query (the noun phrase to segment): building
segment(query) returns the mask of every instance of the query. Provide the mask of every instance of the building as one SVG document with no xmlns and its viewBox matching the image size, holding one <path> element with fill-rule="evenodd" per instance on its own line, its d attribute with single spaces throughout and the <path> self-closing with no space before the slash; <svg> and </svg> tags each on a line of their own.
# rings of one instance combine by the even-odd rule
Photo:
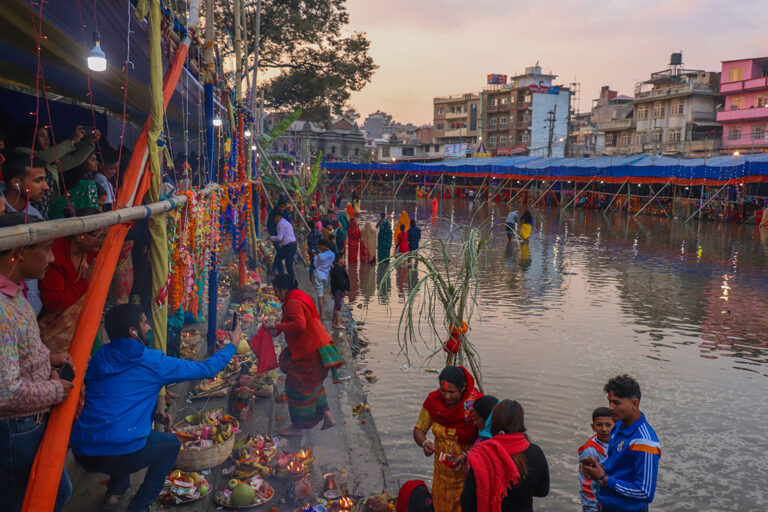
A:
<svg viewBox="0 0 768 512">
<path fill-rule="evenodd" d="M 434 109 L 433 114 L 434 123 L 433 124 L 434 142 L 439 145 L 459 145 L 466 144 L 468 149 L 476 148 L 480 134 L 479 126 L 480 122 L 480 115 L 481 93 L 468 93 L 450 96 L 434 97 L 433 102 Z"/>
<path fill-rule="evenodd" d="M 324 160 L 338 161 L 358 163 L 368 161 L 370 156 L 370 149 L 366 149 L 366 143 L 363 133 L 355 123 L 343 117 L 334 121 L 328 126 L 318 123 L 301 120 L 295 121 L 273 144 L 273 150 L 291 154 L 301 161 L 313 161 L 318 151 L 322 151 Z M 281 114 L 268 114 L 264 120 L 264 126 L 266 133 L 285 116 Z"/>
<path fill-rule="evenodd" d="M 768 152 L 768 138 L 766 138 L 766 130 L 768 122 L 768 56 L 763 58 L 723 61 L 722 66 L 720 93 L 725 95 L 724 110 L 717 112 L 717 121 L 723 124 L 721 152 Z"/>
<path fill-rule="evenodd" d="M 602 86 L 599 97 L 594 103 L 590 116 L 591 123 L 595 128 L 594 152 L 592 156 L 603 155 L 628 155 L 635 130 L 633 115 L 633 97 L 624 95 L 620 95 L 615 91 L 611 90 L 609 86 Z"/>
<path fill-rule="evenodd" d="M 596 143 L 597 133 L 596 128 L 592 122 L 592 116 L 591 112 L 580 113 L 572 114 L 569 124 L 569 130 L 567 140 L 566 153 L 566 157 L 572 158 L 589 157 L 595 156 L 596 152 Z"/>
<path fill-rule="evenodd" d="M 635 92 L 633 118 L 635 125 L 635 135 L 630 144 L 628 153 L 649 153 L 673 156 L 704 157 L 718 153 L 722 129 L 716 120 L 716 108 L 724 102 L 719 93 L 720 73 L 686 69 L 682 67 L 682 53 L 673 53 L 667 70 L 652 73 L 650 79 L 638 85 Z"/>
<path fill-rule="evenodd" d="M 552 84 L 557 75 L 543 74 L 539 65 L 526 68 L 525 74 L 511 77 L 509 83 L 497 83 L 501 81 L 506 81 L 504 75 L 489 75 L 489 81 L 496 82 L 482 92 L 482 139 L 485 150 L 493 156 L 526 155 L 564 157 L 570 110 L 570 89 Z"/>
<path fill-rule="evenodd" d="M 421 142 L 417 139 L 408 141 L 399 139 L 393 137 L 376 141 L 376 161 L 380 163 L 405 162 L 420 162 L 435 161 L 443 159 L 443 147 L 439 144 L 428 142 Z"/>
</svg>

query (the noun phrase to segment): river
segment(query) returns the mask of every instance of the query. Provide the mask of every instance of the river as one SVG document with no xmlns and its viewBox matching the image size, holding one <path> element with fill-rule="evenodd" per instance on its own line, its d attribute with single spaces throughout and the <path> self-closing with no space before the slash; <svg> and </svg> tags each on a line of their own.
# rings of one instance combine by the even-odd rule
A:
<svg viewBox="0 0 768 512">
<path fill-rule="evenodd" d="M 768 479 L 767 398 L 768 347 L 768 236 L 759 234 L 753 225 L 726 225 L 613 214 L 608 216 L 588 210 L 537 210 L 530 242 L 530 261 L 520 261 L 520 248 L 502 236 L 496 237 L 481 261 L 479 309 L 469 333 L 479 352 L 486 393 L 517 400 L 524 406 L 528 435 L 544 450 L 550 466 L 551 488 L 548 498 L 535 500 L 538 511 L 577 511 L 577 448 L 590 436 L 591 410 L 607 404 L 602 387 L 609 377 L 625 372 L 638 379 L 643 391 L 641 407 L 660 438 L 663 449 L 654 511 L 767 511 L 768 507 L 764 484 Z M 426 367 L 440 368 L 445 359 L 413 356 L 409 365 L 398 349 L 396 334 L 404 294 L 408 292 L 407 273 L 392 275 L 388 293 L 377 293 L 375 265 L 352 265 L 350 302 L 357 319 L 365 323 L 361 334 L 371 342 L 361 357 L 361 370 L 371 370 L 379 380 L 367 385 L 369 403 L 393 472 L 402 482 L 416 475 L 430 479 L 432 463 L 412 441 L 412 430 L 426 394 L 437 387 L 437 374 L 425 371 Z M 423 244 L 449 232 L 447 217 L 466 224 L 473 214 L 502 224 L 508 210 L 505 205 L 442 200 L 438 220 L 430 220 L 426 201 L 363 202 L 363 222 L 386 210 L 391 221 L 403 209 L 419 219 Z"/>
</svg>

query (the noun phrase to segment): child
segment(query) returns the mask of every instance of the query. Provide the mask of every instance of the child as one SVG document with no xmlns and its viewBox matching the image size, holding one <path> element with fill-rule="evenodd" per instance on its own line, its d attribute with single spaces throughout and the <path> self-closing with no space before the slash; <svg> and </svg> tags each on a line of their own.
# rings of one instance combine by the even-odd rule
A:
<svg viewBox="0 0 768 512">
<path fill-rule="evenodd" d="M 314 227 L 307 236 L 306 243 L 307 241 L 307 249 L 310 262 L 309 273 L 310 279 L 313 279 L 315 267 L 314 260 L 315 256 L 320 253 L 319 240 L 324 237 L 320 230 L 317 229 L 310 217 L 306 218 L 308 226 L 314 226 Z"/>
<path fill-rule="evenodd" d="M 319 252 L 314 258 L 315 271 L 313 278 L 313 282 L 318 300 L 319 313 L 322 318 L 324 312 L 324 294 L 330 275 L 331 268 L 335 258 L 335 254 L 330 248 L 330 242 L 322 237 L 318 242 Z"/>
<path fill-rule="evenodd" d="M 333 320 L 332 325 L 334 329 L 345 329 L 340 320 L 340 316 L 345 294 L 350 290 L 350 281 L 347 273 L 344 267 L 344 254 L 341 252 L 337 252 L 330 275 L 331 286 L 331 290 L 334 297 Z"/>
<path fill-rule="evenodd" d="M 614 423 L 610 409 L 603 407 L 599 407 L 593 411 L 591 428 L 595 433 L 583 446 L 578 449 L 579 457 L 580 462 L 590 457 L 596 458 L 600 464 L 605 460 L 608 448 L 610 433 L 613 427 Z M 580 470 L 579 477 L 581 485 L 580 490 L 580 496 L 583 512 L 598 512 L 598 505 L 592 480 L 586 479 Z"/>
</svg>

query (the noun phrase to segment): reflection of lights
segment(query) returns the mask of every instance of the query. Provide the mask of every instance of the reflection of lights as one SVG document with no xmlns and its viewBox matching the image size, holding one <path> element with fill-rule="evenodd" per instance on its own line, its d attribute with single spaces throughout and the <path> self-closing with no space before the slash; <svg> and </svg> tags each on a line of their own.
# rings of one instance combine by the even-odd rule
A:
<svg viewBox="0 0 768 512">
<path fill-rule="evenodd" d="M 703 253 L 703 248 L 700 244 L 697 249 L 697 261 L 701 261 L 701 260 Z"/>
<path fill-rule="evenodd" d="M 728 301 L 729 297 L 729 291 L 731 288 L 729 285 L 729 279 L 732 277 L 727 274 L 723 274 L 723 282 L 721 286 L 722 292 L 722 294 L 720 298 L 726 301 Z"/>
</svg>

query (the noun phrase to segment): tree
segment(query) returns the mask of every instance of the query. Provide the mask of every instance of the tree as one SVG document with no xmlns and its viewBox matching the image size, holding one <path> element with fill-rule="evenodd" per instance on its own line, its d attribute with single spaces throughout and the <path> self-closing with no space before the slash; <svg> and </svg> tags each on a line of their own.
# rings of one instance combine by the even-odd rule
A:
<svg viewBox="0 0 768 512">
<path fill-rule="evenodd" d="M 264 91 L 266 108 L 288 110 L 302 108 L 305 118 L 316 121 L 326 121 L 333 115 L 341 115 L 352 91 L 360 91 L 371 79 L 376 67 L 369 53 L 370 43 L 364 33 L 341 34 L 350 21 L 344 0 L 263 0 L 262 7 L 258 60 L 259 88 Z M 217 40 L 223 58 L 233 53 L 234 18 L 231 1 L 217 2 L 216 11 Z M 255 35 L 256 0 L 244 0 L 249 37 Z M 246 65 L 243 69 L 252 69 L 254 58 L 254 48 L 251 41 L 243 54 Z"/>
</svg>

